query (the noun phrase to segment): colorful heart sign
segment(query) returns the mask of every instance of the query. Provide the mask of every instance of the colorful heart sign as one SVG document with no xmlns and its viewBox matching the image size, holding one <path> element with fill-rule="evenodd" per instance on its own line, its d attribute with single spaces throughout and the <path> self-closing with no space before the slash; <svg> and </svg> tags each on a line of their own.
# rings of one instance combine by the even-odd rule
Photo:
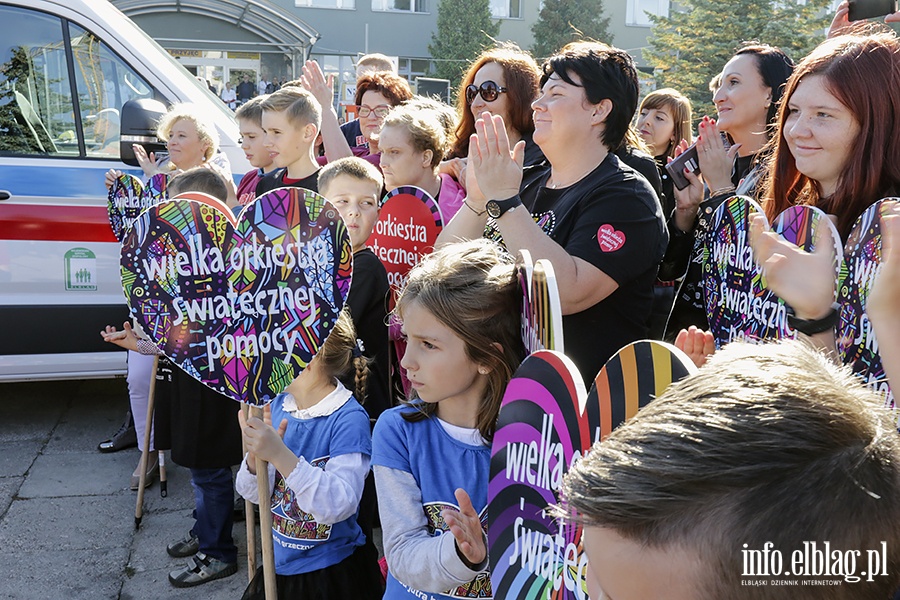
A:
<svg viewBox="0 0 900 600">
<path fill-rule="evenodd" d="M 402 287 L 411 268 L 419 261 L 422 256 L 431 252 L 438 235 L 443 227 L 443 218 L 437 202 L 425 191 L 413 186 L 401 186 L 388 193 L 383 201 L 379 218 L 367 243 L 386 268 L 389 282 L 394 293 Z"/>
<path fill-rule="evenodd" d="M 117 240 L 122 241 L 127 230 L 143 210 L 166 199 L 166 190 L 168 183 L 168 175 L 164 173 L 157 173 L 151 177 L 146 188 L 138 178 L 129 174 L 122 174 L 117 177 L 109 191 L 108 198 L 108 214 L 112 230 Z"/>
<path fill-rule="evenodd" d="M 866 306 L 869 290 L 875 278 L 882 260 L 882 240 L 881 227 L 882 205 L 885 200 L 897 200 L 891 197 L 873 204 L 860 216 L 852 230 L 845 247 L 845 257 L 838 284 L 838 301 L 840 305 L 839 323 L 837 327 L 836 344 L 843 361 L 865 380 L 869 387 L 884 395 L 886 406 L 894 407 L 893 395 L 878 354 L 878 343 L 866 313 Z"/>
<path fill-rule="evenodd" d="M 517 263 L 518 278 L 523 297 L 522 310 L 522 336 L 526 351 L 529 354 L 542 349 L 549 349 L 564 353 L 562 318 L 562 313 L 558 289 L 552 264 L 548 260 L 542 259 L 532 264 L 530 252 L 521 249 Z"/>
<path fill-rule="evenodd" d="M 697 370 L 689 358 L 673 346 L 653 341 L 639 341 L 620 350 L 598 374 L 590 394 L 585 393 L 582 377 L 570 360 L 558 352 L 541 350 L 526 358 L 508 385 L 502 401 L 497 430 L 493 441 L 488 498 L 488 532 L 492 587 L 496 598 L 515 598 L 519 600 L 587 599 L 585 574 L 587 562 L 581 543 L 581 527 L 573 522 L 560 522 L 548 515 L 547 508 L 559 502 L 559 492 L 563 476 L 592 446 L 663 391 L 671 383 Z"/>
<path fill-rule="evenodd" d="M 763 211 L 751 198 L 736 196 L 722 203 L 712 216 L 703 251 L 703 268 L 706 309 L 710 327 L 718 347 L 736 339 L 744 339 L 754 341 L 793 338 L 797 335 L 787 324 L 787 308 L 784 301 L 767 288 L 762 272 L 749 244 L 749 226 L 751 215 Z M 829 228 L 834 249 L 833 260 L 837 276 L 842 254 L 839 237 L 832 223 L 822 211 L 810 206 L 793 206 L 781 213 L 772 225 L 772 230 L 808 252 L 812 252 L 818 240 L 822 239 L 821 228 Z"/>
<path fill-rule="evenodd" d="M 121 268 L 123 287 L 133 315 L 155 344 L 179 367 L 209 387 L 236 400 L 259 406 L 270 401 L 305 368 L 330 332 L 349 290 L 352 258 L 349 236 L 336 210 L 316 193 L 296 188 L 281 188 L 267 193 L 245 207 L 237 221 L 230 212 L 196 200 L 168 200 L 144 210 L 122 242 Z"/>
</svg>

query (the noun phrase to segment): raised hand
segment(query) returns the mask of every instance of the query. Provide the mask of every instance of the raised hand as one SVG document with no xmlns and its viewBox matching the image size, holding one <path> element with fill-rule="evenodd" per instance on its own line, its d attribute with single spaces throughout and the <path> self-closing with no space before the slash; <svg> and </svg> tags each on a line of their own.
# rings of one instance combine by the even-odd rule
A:
<svg viewBox="0 0 900 600">
<path fill-rule="evenodd" d="M 333 94 L 334 86 L 334 74 L 331 74 L 326 78 L 319 65 L 316 61 L 308 60 L 302 68 L 302 73 L 300 80 L 304 88 L 312 94 L 323 108 L 326 109 L 332 106 L 334 98 Z"/>
<path fill-rule="evenodd" d="M 711 354 L 715 352 L 715 348 L 714 337 L 711 332 L 702 330 L 692 325 L 687 329 L 682 329 L 678 334 L 675 340 L 674 345 L 685 353 L 698 368 L 703 366 Z"/>
<path fill-rule="evenodd" d="M 836 283 L 834 264 L 834 244 L 830 227 L 820 228 L 820 238 L 813 253 L 808 253 L 769 230 L 766 216 L 754 213 L 751 217 L 750 244 L 763 270 L 767 286 L 788 304 L 799 319 L 814 320 L 825 317 L 833 307 Z"/>
<path fill-rule="evenodd" d="M 462 488 L 455 490 L 455 496 L 460 510 L 444 509 L 442 515 L 455 539 L 459 550 L 471 565 L 477 565 L 484 561 L 487 556 L 487 549 L 480 518 L 476 512 L 468 495 Z"/>
<path fill-rule="evenodd" d="M 511 150 L 503 118 L 484 111 L 475 124 L 476 132 L 470 139 L 470 148 L 468 166 L 475 176 L 478 186 L 486 199 L 506 199 L 518 194 L 522 179 L 525 142 L 520 140 Z"/>
<path fill-rule="evenodd" d="M 732 185 L 731 175 L 736 157 L 741 144 L 734 144 L 727 150 L 716 122 L 708 117 L 704 117 L 698 127 L 699 134 L 696 145 L 699 168 L 704 181 L 711 191 L 726 188 Z"/>
<path fill-rule="evenodd" d="M 838 6 L 828 30 L 827 31 L 826 38 L 830 39 L 841 34 L 843 29 L 850 25 L 848 16 L 849 10 L 849 4 L 848 0 L 843 0 Z"/>
<path fill-rule="evenodd" d="M 151 177 L 160 171 L 159 170 L 156 164 L 156 157 L 155 153 L 150 152 L 149 157 L 143 146 L 139 144 L 133 144 L 133 150 L 136 158 L 143 171 L 147 177 Z"/>
</svg>

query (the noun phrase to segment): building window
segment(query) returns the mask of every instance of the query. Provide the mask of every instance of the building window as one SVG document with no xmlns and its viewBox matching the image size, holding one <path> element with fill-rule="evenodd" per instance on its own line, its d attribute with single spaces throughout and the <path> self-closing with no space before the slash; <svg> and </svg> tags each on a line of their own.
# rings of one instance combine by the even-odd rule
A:
<svg viewBox="0 0 900 600">
<path fill-rule="evenodd" d="M 657 16 L 668 17 L 669 13 L 669 0 L 628 0 L 626 8 L 626 25 L 650 27 L 652 24 L 647 13 Z"/>
<path fill-rule="evenodd" d="M 430 68 L 430 61 L 426 59 L 404 58 L 398 58 L 398 74 L 412 83 L 418 77 L 427 75 Z"/>
<path fill-rule="evenodd" d="M 511 18 L 515 19 L 522 18 L 521 5 L 521 0 L 490 0 L 490 6 L 493 19 L 494 18 Z"/>
<path fill-rule="evenodd" d="M 334 8 L 341 9 L 355 9 L 355 0 L 295 0 L 295 6 L 300 7 Z"/>
<path fill-rule="evenodd" d="M 404 12 L 427 13 L 427 0 L 372 0 L 372 10 L 377 11 L 397 11 Z"/>
</svg>

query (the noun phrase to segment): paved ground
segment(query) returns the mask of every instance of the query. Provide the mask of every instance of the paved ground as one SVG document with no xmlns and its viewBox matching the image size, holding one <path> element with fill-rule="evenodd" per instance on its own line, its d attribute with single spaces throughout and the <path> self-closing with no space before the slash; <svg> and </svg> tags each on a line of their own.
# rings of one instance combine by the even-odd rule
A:
<svg viewBox="0 0 900 600">
<path fill-rule="evenodd" d="M 168 583 L 167 574 L 185 561 L 168 557 L 165 545 L 183 536 L 191 525 L 192 494 L 188 470 L 168 464 L 168 498 L 160 498 L 158 482 L 146 491 L 142 527 L 136 531 L 134 524 L 136 493 L 128 489 L 130 475 L 140 457 L 136 449 L 101 455 L 95 446 L 118 429 L 127 406 L 125 381 L 121 380 L 0 384 L 0 599 L 52 598 L 69 600 L 193 598 L 238 600 L 247 584 L 245 523 L 235 523 L 234 534 L 239 550 L 239 574 L 194 588 L 177 590 Z"/>
</svg>

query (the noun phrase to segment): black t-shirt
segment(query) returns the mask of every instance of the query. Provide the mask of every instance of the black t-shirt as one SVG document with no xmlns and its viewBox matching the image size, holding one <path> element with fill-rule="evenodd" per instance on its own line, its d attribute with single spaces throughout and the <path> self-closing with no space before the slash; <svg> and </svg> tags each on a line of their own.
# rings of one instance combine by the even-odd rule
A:
<svg viewBox="0 0 900 600">
<path fill-rule="evenodd" d="M 604 363 L 623 346 L 647 336 L 657 267 L 664 253 L 668 237 L 659 201 L 647 180 L 611 153 L 596 169 L 572 186 L 555 190 L 544 187 L 550 172 L 527 177 L 521 198 L 540 228 L 571 255 L 589 262 L 617 282 L 618 288 L 604 300 L 581 312 L 563 317 L 564 352 L 576 364 L 588 387 Z M 496 231 L 489 220 L 487 233 L 491 238 Z"/>
<path fill-rule="evenodd" d="M 264 175 L 257 184 L 256 191 L 256 198 L 267 192 L 276 189 L 284 187 L 296 187 L 318 192 L 317 182 L 320 169 L 306 177 L 301 179 L 288 179 L 286 168 L 281 168 Z"/>
<path fill-rule="evenodd" d="M 347 301 L 357 334 L 363 345 L 363 355 L 370 360 L 368 377 L 366 383 L 366 397 L 363 405 L 371 418 L 376 419 L 385 410 L 391 406 L 389 387 L 389 344 L 387 322 L 387 310 L 389 287 L 386 270 L 381 262 L 370 249 L 366 248 L 354 253 L 352 282 Z M 355 389 L 355 372 L 342 383 L 349 389 Z"/>
<path fill-rule="evenodd" d="M 629 166 L 643 176 L 648 181 L 662 204 L 663 193 L 661 180 L 658 168 L 654 159 L 647 154 L 629 146 L 624 146 L 615 152 L 621 162 Z"/>
</svg>

